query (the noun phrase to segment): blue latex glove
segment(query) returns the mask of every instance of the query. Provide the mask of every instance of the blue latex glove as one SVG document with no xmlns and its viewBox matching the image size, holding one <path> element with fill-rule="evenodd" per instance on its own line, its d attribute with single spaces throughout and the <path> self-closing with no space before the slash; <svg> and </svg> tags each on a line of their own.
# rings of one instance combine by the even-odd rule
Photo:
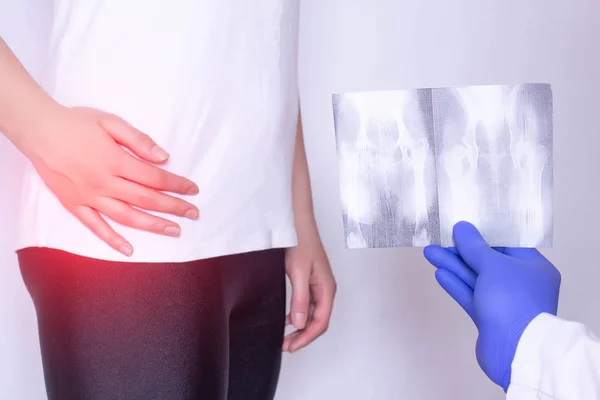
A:
<svg viewBox="0 0 600 400">
<path fill-rule="evenodd" d="M 454 227 L 453 234 L 456 248 L 445 249 L 438 246 L 429 246 L 424 249 L 424 255 L 430 263 L 437 267 L 436 274 L 437 281 L 468 314 L 478 328 L 479 334 L 476 347 L 477 360 L 481 368 L 492 381 L 501 386 L 507 391 L 511 377 L 511 366 L 520 337 L 529 323 L 540 313 L 548 313 L 556 315 L 561 277 L 557 269 L 535 249 L 517 248 L 490 248 L 474 226 L 466 222 L 459 222 Z"/>
</svg>

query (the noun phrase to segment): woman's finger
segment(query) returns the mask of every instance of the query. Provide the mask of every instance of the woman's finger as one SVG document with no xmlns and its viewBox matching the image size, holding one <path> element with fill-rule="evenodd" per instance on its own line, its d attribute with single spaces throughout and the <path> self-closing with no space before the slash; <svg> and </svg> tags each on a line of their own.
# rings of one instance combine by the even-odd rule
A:
<svg viewBox="0 0 600 400">
<path fill-rule="evenodd" d="M 314 302 L 314 310 L 305 329 L 301 330 L 299 334 L 290 342 L 289 352 L 295 352 L 311 343 L 325 333 L 328 329 L 332 312 L 336 289 L 334 280 L 328 281 L 325 284 L 311 285 L 311 292 Z"/>
<path fill-rule="evenodd" d="M 132 228 L 162 235 L 174 237 L 178 237 L 181 233 L 181 229 L 178 224 L 160 217 L 152 215 L 143 211 L 138 210 L 128 204 L 118 200 L 106 197 L 101 197 L 97 199 L 96 208 L 105 216 L 118 223 Z"/>
<path fill-rule="evenodd" d="M 114 230 L 102 217 L 97 211 L 87 206 L 78 205 L 70 208 L 69 210 L 78 220 L 98 237 L 114 249 L 127 256 L 131 256 L 133 253 L 133 246 Z"/>
<path fill-rule="evenodd" d="M 195 195 L 200 192 L 196 184 L 190 180 L 167 171 L 155 165 L 150 164 L 134 157 L 122 149 L 123 159 L 118 164 L 117 175 L 128 180 L 157 190 L 185 195 Z"/>
<path fill-rule="evenodd" d="M 102 127 L 117 143 L 123 146 L 139 157 L 148 161 L 157 163 L 164 162 L 169 158 L 169 154 L 159 146 L 146 134 L 140 131 L 119 117 L 102 112 L 99 116 L 99 121 Z"/>
<path fill-rule="evenodd" d="M 310 289 L 310 276 L 311 270 L 304 264 L 299 263 L 294 265 L 290 265 L 287 269 L 287 273 L 290 279 L 292 291 L 290 311 L 291 321 L 297 329 L 302 329 L 306 326 L 310 305 L 311 296 Z"/>
<path fill-rule="evenodd" d="M 141 209 L 179 216 L 194 220 L 199 219 L 199 212 L 197 207 L 190 203 L 184 200 L 121 178 L 114 178 L 110 183 L 106 196 L 117 199 Z"/>
<path fill-rule="evenodd" d="M 285 336 L 284 339 L 282 346 L 282 351 L 287 352 L 289 352 L 290 345 L 295 338 L 299 335 L 301 331 L 295 331 Z"/>
</svg>

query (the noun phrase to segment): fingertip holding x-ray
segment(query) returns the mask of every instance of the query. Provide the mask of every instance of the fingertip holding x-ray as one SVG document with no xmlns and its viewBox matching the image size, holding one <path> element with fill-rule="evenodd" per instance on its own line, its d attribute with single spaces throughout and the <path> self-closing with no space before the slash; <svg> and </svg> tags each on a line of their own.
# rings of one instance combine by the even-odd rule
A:
<svg viewBox="0 0 600 400">
<path fill-rule="evenodd" d="M 348 93 L 332 95 L 339 164 L 340 188 L 347 248 L 420 247 L 430 244 L 452 245 L 452 227 L 457 221 L 465 220 L 475 224 L 491 246 L 530 247 L 551 247 L 553 227 L 552 192 L 553 188 L 552 155 L 552 92 L 549 84 L 519 84 Z"/>
</svg>

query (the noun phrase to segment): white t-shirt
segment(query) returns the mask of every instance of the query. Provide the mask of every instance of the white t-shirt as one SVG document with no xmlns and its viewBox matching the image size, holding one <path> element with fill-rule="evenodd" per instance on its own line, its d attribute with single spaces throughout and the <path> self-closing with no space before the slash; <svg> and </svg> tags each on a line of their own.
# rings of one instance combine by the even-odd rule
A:
<svg viewBox="0 0 600 400">
<path fill-rule="evenodd" d="M 26 171 L 17 248 L 35 246 L 48 247 L 98 259 L 139 262 L 180 262 L 258 250 L 296 245 L 291 193 L 291 179 L 298 108 L 297 61 L 298 0 L 180 0 L 168 2 L 161 0 L 55 0 L 54 24 L 50 47 L 50 62 L 44 86 L 53 97 L 66 106 L 87 106 L 114 113 L 149 135 L 172 156 L 164 168 L 194 181 L 200 188 L 200 195 L 185 198 L 199 208 L 201 217 L 197 221 L 156 213 L 180 224 L 183 232 L 179 238 L 172 238 L 124 227 L 109 220 L 110 224 L 134 246 L 134 255 L 128 258 L 116 252 L 87 229 L 59 203 L 30 165 Z"/>
</svg>

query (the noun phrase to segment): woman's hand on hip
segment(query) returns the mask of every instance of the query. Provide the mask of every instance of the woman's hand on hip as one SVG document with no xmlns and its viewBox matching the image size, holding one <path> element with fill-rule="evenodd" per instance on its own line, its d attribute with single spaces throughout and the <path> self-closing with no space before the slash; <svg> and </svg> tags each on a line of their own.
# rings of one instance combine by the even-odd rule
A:
<svg viewBox="0 0 600 400">
<path fill-rule="evenodd" d="M 199 188 L 190 180 L 173 174 L 153 164 L 165 162 L 169 156 L 148 136 L 133 127 L 117 116 L 87 108 L 69 108 L 58 106 L 38 124 L 35 132 L 29 132 L 17 146 L 29 158 L 45 183 L 67 210 L 80 220 L 84 225 L 114 249 L 126 255 L 132 255 L 133 246 L 109 225 L 104 217 L 126 226 L 168 236 L 177 236 L 181 233 L 179 225 L 169 220 L 152 215 L 145 211 L 154 211 L 194 219 L 198 219 L 198 211 L 195 206 L 181 199 L 164 193 L 168 192 L 184 195 L 196 195 Z"/>
</svg>

